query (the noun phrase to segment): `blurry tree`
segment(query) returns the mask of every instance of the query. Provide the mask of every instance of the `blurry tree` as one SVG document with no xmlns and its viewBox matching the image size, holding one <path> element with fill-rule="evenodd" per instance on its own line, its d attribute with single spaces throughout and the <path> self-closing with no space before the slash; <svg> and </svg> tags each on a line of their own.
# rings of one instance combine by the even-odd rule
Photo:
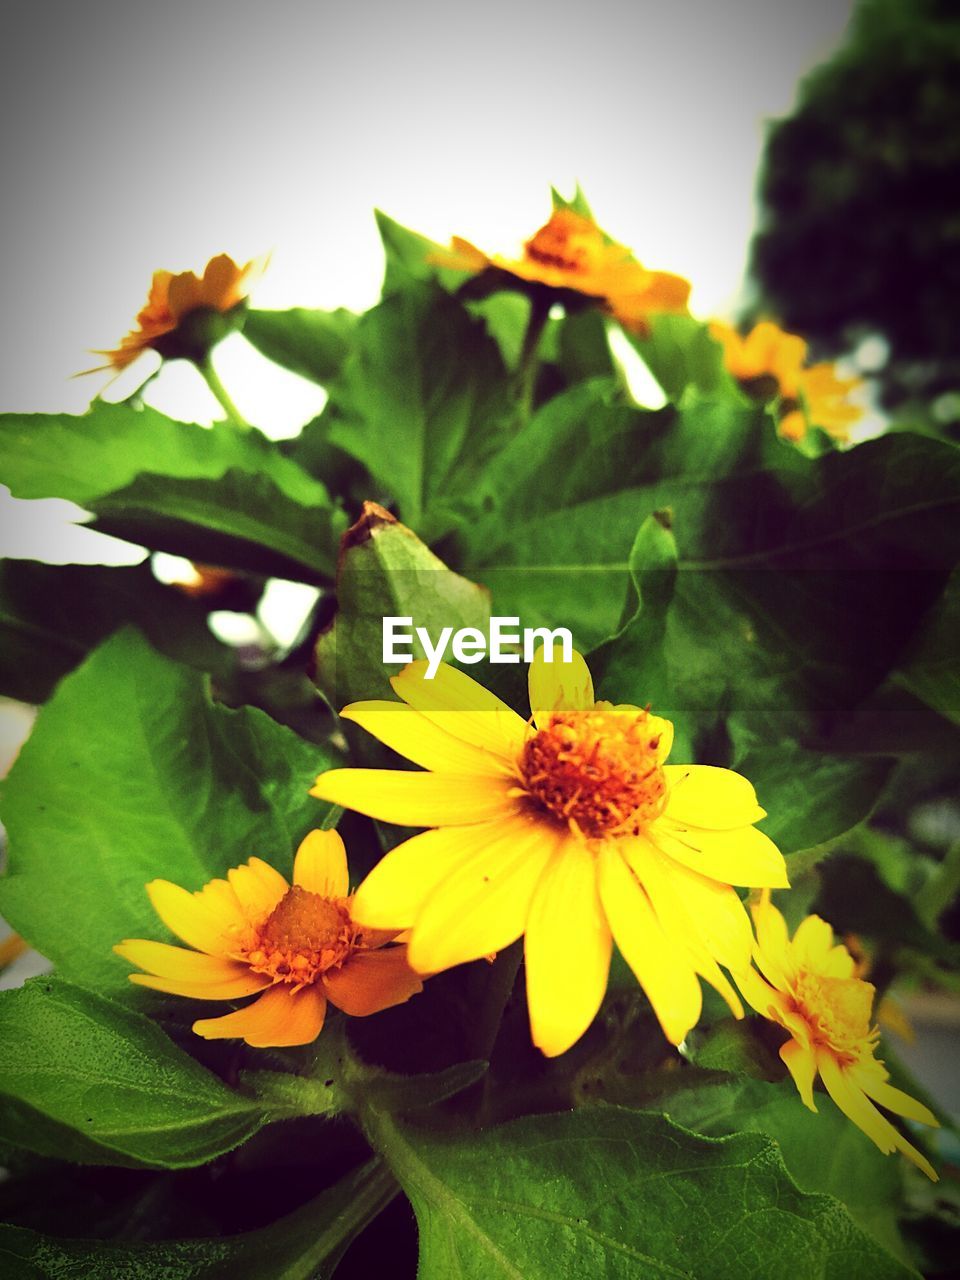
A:
<svg viewBox="0 0 960 1280">
<path fill-rule="evenodd" d="M 960 385 L 960 6 L 956 0 L 860 0 L 844 43 L 831 61 L 815 69 L 801 85 L 795 114 L 772 126 L 759 187 L 761 225 L 753 245 L 752 268 L 760 289 L 756 308 L 776 314 L 787 327 L 806 335 L 819 355 L 836 355 L 867 334 L 883 335 L 890 353 L 880 377 L 883 399 L 890 407 L 939 400 L 942 420 Z"/>
</svg>

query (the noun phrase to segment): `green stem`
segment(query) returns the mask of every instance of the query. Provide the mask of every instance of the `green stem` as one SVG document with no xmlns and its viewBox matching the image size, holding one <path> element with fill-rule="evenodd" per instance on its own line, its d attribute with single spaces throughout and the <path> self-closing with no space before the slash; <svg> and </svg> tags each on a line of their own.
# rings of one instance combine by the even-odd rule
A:
<svg viewBox="0 0 960 1280">
<path fill-rule="evenodd" d="M 514 988 L 522 956 L 522 942 L 518 940 L 499 954 L 492 965 L 471 1048 L 471 1056 L 476 1059 L 489 1061 L 496 1042 L 506 1007 Z"/>
<path fill-rule="evenodd" d="M 529 419 L 531 413 L 537 374 L 539 367 L 538 352 L 542 335 L 549 317 L 551 298 L 549 292 L 543 290 L 535 293 L 531 299 L 531 309 L 521 351 L 517 375 L 518 389 L 518 401 L 523 422 Z"/>
<path fill-rule="evenodd" d="M 197 363 L 196 367 L 206 382 L 210 390 L 223 409 L 227 418 L 233 425 L 242 430 L 251 430 L 251 424 L 244 418 L 230 396 L 215 369 L 211 359 L 208 355 L 202 362 Z"/>
</svg>

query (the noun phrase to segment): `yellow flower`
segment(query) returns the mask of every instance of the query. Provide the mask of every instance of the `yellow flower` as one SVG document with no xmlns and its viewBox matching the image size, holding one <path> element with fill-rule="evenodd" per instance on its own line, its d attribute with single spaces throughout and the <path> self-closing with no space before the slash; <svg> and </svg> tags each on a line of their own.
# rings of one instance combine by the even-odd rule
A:
<svg viewBox="0 0 960 1280">
<path fill-rule="evenodd" d="M 719 322 L 710 324 L 711 335 L 723 346 L 725 366 L 749 393 L 765 401 L 779 396 L 779 430 L 783 436 L 794 441 L 802 439 L 809 423 L 820 427 L 837 439 L 847 440 L 851 426 L 863 416 L 863 409 L 849 399 L 850 394 L 862 385 L 860 378 L 841 378 L 830 362 L 806 366 L 807 344 L 801 337 L 786 332 L 770 321 L 761 321 L 747 335 L 741 335 L 729 325 Z"/>
<path fill-rule="evenodd" d="M 578 653 L 571 664 L 545 662 L 541 648 L 529 671 L 530 723 L 465 674 L 442 665 L 433 680 L 425 679 L 425 662 L 413 662 L 391 682 L 404 703 L 373 701 L 349 705 L 342 713 L 427 772 L 341 768 L 321 775 L 311 794 L 393 823 L 434 828 L 415 836 L 388 853 L 356 891 L 354 917 L 371 927 L 409 929 L 411 967 L 426 975 L 497 952 L 524 934 L 527 994 L 533 1042 L 549 1057 L 562 1053 L 582 1035 L 597 1013 L 606 988 L 613 937 L 647 995 L 668 1039 L 678 1044 L 696 1023 L 702 1006 L 698 973 L 721 993 L 738 1017 L 743 1008 L 718 964 L 734 969 L 748 963 L 751 935 L 747 913 L 730 884 L 784 886 L 787 882 L 782 854 L 753 824 L 764 816 L 749 781 L 725 768 L 667 764 L 673 725 L 636 707 L 595 701 L 590 673 Z"/>
<path fill-rule="evenodd" d="M 159 878 L 146 886 L 152 903 L 163 922 L 195 951 L 151 940 L 125 940 L 113 950 L 146 972 L 129 975 L 132 982 L 171 994 L 205 1000 L 233 1000 L 260 992 L 258 1000 L 224 1016 L 196 1021 L 192 1030 L 206 1039 L 240 1038 L 253 1047 L 290 1046 L 312 1042 L 322 1029 L 328 1000 L 351 1016 L 365 1016 L 404 1002 L 423 987 L 408 965 L 405 945 L 385 946 L 398 932 L 378 933 L 358 924 L 353 917 L 345 850 L 340 836 L 334 831 L 312 831 L 300 845 L 295 861 L 292 887 L 275 868 L 256 857 L 228 872 L 227 879 L 214 879 L 196 894 Z"/>
<path fill-rule="evenodd" d="M 596 301 L 626 328 L 641 334 L 648 332 L 647 317 L 654 312 L 685 312 L 690 291 L 690 282 L 674 274 L 648 270 L 633 258 L 630 250 L 605 236 L 604 232 L 590 219 L 570 209 L 558 209 L 525 245 L 521 259 L 488 256 L 469 242 L 454 236 L 450 253 L 434 254 L 433 261 L 456 270 L 477 272 L 493 268 L 526 283 L 542 285 L 564 294 L 575 293 Z"/>
<path fill-rule="evenodd" d="M 935 1181 L 938 1177 L 927 1159 L 876 1109 L 875 1102 L 897 1115 L 936 1127 L 938 1121 L 926 1107 L 888 1083 L 888 1072 L 875 1055 L 880 1030 L 870 1024 L 875 987 L 857 976 L 856 962 L 844 945 L 835 943 L 831 927 L 817 915 L 805 917 L 790 940 L 783 917 L 765 892 L 753 907 L 756 935 L 754 957 L 759 973 L 749 968 L 735 975 L 744 998 L 759 1013 L 783 1027 L 791 1035 L 779 1051 L 807 1108 L 816 1111 L 812 1086 L 818 1073 L 835 1104 L 885 1153 L 898 1149 Z"/>
<path fill-rule="evenodd" d="M 137 328 L 123 338 L 116 349 L 96 353 L 107 356 L 108 366 L 118 371 L 128 367 L 145 349 L 152 348 L 164 356 L 180 354 L 172 337 L 188 315 L 202 308 L 224 314 L 246 300 L 252 281 L 261 274 L 265 264 L 264 260 L 253 260 L 240 268 L 226 253 L 209 260 L 201 278 L 191 271 L 176 274 L 162 270 L 154 273 L 148 300 L 136 318 Z"/>
</svg>

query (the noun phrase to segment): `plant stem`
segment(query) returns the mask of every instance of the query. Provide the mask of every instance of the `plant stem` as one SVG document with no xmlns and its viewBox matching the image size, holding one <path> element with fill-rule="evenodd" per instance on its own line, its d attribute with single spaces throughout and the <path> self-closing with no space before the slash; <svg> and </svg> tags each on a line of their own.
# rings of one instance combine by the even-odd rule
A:
<svg viewBox="0 0 960 1280">
<path fill-rule="evenodd" d="M 531 413 L 537 374 L 539 368 L 538 351 L 542 335 L 548 319 L 551 305 L 550 294 L 544 290 L 535 293 L 531 300 L 531 308 L 520 356 L 517 379 L 518 383 L 518 401 L 523 422 L 529 419 Z"/>
<path fill-rule="evenodd" d="M 472 1057 L 489 1061 L 496 1042 L 506 1007 L 514 987 L 522 956 L 522 942 L 518 940 L 499 954 L 492 965 L 483 1002 L 480 1009 L 472 1049 Z"/>
<path fill-rule="evenodd" d="M 196 367 L 206 382 L 212 393 L 225 412 L 227 418 L 233 425 L 242 430 L 251 430 L 251 425 L 242 415 L 230 396 L 216 371 L 209 355 L 201 362 L 197 363 Z"/>
</svg>

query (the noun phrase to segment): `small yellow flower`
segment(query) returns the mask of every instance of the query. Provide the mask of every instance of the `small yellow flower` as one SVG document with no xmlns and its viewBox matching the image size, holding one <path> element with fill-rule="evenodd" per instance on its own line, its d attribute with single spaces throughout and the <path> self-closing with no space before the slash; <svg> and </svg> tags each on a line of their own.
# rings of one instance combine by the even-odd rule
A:
<svg viewBox="0 0 960 1280">
<path fill-rule="evenodd" d="M 749 393 L 762 400 L 778 397 L 779 430 L 784 437 L 796 441 L 806 434 L 808 422 L 821 428 L 837 439 L 847 440 L 851 426 L 863 416 L 863 409 L 850 400 L 850 395 L 862 385 L 861 379 L 840 377 L 830 362 L 806 366 L 807 344 L 801 337 L 786 332 L 770 321 L 761 321 L 745 336 L 722 322 L 711 323 L 710 333 L 723 346 L 725 366 Z"/>
<path fill-rule="evenodd" d="M 607 238 L 602 230 L 590 219 L 570 209 L 558 209 L 524 246 L 522 258 L 512 259 L 498 255 L 488 256 L 469 242 L 454 236 L 450 252 L 434 255 L 434 262 L 454 269 L 475 272 L 493 268 L 526 283 L 540 285 L 558 291 L 558 301 L 571 292 L 593 300 L 618 319 L 624 327 L 642 335 L 648 331 L 647 316 L 657 312 L 685 312 L 690 291 L 689 281 L 670 273 L 648 270 L 634 259 L 628 248 Z"/>
<path fill-rule="evenodd" d="M 898 1149 L 934 1181 L 938 1177 L 929 1162 L 874 1106 L 876 1102 L 892 1113 L 936 1127 L 936 1117 L 922 1104 L 888 1083 L 888 1072 L 875 1055 L 880 1030 L 870 1024 L 875 987 L 857 976 L 856 962 L 844 945 L 835 943 L 831 926 L 816 915 L 805 917 L 790 940 L 785 921 L 765 892 L 753 906 L 756 935 L 754 957 L 759 973 L 749 968 L 735 975 L 743 996 L 758 1013 L 782 1026 L 791 1036 L 780 1048 L 780 1055 L 791 1074 L 806 1107 L 816 1112 L 812 1086 L 818 1073 L 835 1104 L 886 1154 Z"/>
<path fill-rule="evenodd" d="M 240 268 L 226 253 L 209 260 L 201 278 L 191 271 L 176 274 L 163 270 L 154 273 L 148 300 L 136 318 L 137 328 L 123 338 L 116 349 L 96 352 L 107 357 L 108 365 L 102 367 L 121 371 L 134 361 L 144 350 L 152 348 L 164 356 L 179 354 L 173 336 L 187 316 L 201 309 L 222 313 L 229 312 L 245 300 L 254 279 L 262 273 L 266 260 L 253 260 Z"/>
<path fill-rule="evenodd" d="M 752 825 L 764 816 L 750 782 L 732 771 L 708 766 L 666 764 L 674 732 L 671 723 L 636 707 L 596 701 L 585 660 L 545 662 L 542 648 L 529 670 L 530 722 L 465 674 L 445 665 L 428 681 L 423 661 L 412 663 L 391 682 L 403 702 L 374 701 L 351 704 L 342 713 L 427 772 L 342 768 L 320 775 L 311 794 L 390 822 L 429 828 L 388 853 L 361 885 L 354 900 L 354 918 L 373 928 L 411 929 L 409 949 L 411 967 L 426 975 L 497 952 L 524 934 L 528 1004 L 533 1041 L 548 1057 L 563 1053 L 583 1034 L 597 1013 L 606 988 L 613 937 L 647 995 L 669 1040 L 678 1044 L 698 1021 L 702 998 L 698 973 L 716 988 L 739 1017 L 743 1008 L 719 965 L 734 969 L 749 963 L 751 935 L 747 913 L 731 884 L 785 886 L 785 862 L 773 843 Z"/>
<path fill-rule="evenodd" d="M 292 887 L 275 868 L 255 857 L 194 894 L 164 879 L 146 885 L 153 906 L 164 923 L 194 950 L 147 940 L 125 940 L 113 950 L 146 972 L 129 975 L 132 982 L 171 994 L 205 1000 L 233 1000 L 260 992 L 258 1000 L 224 1016 L 196 1021 L 192 1030 L 206 1039 L 240 1038 L 253 1047 L 290 1046 L 312 1042 L 322 1030 L 328 1000 L 351 1016 L 365 1016 L 404 1002 L 423 987 L 408 965 L 405 945 L 386 946 L 398 932 L 375 932 L 355 922 L 348 890 L 348 870 L 343 842 L 335 831 L 312 831 L 301 844 L 296 855 Z"/>
</svg>

